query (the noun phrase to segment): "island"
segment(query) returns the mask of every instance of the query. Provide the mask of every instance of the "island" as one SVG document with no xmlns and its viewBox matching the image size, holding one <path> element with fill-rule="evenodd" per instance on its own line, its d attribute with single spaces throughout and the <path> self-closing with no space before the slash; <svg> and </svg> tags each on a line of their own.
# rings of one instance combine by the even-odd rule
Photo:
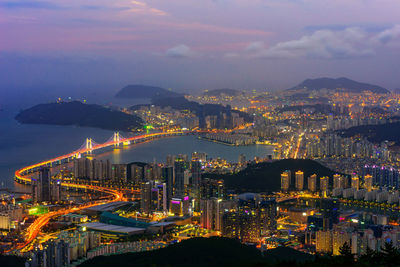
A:
<svg viewBox="0 0 400 267">
<path fill-rule="evenodd" d="M 27 109 L 20 112 L 15 118 L 19 122 L 25 124 L 38 124 L 61 125 L 70 125 L 90 127 L 119 131 L 131 131 L 142 127 L 143 122 L 138 116 L 132 115 L 95 104 L 87 104 L 77 101 L 73 101 L 69 102 L 61 102 L 44 104 L 40 104 Z"/>
<path fill-rule="evenodd" d="M 160 87 L 143 85 L 127 85 L 118 92 L 115 96 L 115 97 L 120 98 L 139 99 L 148 98 L 153 99 L 169 97 L 174 97 L 183 96 L 180 94 Z"/>
<path fill-rule="evenodd" d="M 311 79 L 307 79 L 292 88 L 288 89 L 290 91 L 304 90 L 311 91 L 319 91 L 323 89 L 348 92 L 351 93 L 360 93 L 364 91 L 370 91 L 377 94 L 388 94 L 391 92 L 381 86 L 358 82 L 344 77 L 338 78 L 337 79 L 324 77 L 324 78 Z"/>
</svg>

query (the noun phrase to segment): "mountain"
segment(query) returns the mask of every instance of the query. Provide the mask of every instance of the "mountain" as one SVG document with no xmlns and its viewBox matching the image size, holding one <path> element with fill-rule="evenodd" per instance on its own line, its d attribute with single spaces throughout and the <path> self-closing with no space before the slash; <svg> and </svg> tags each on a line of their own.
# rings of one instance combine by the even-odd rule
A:
<svg viewBox="0 0 400 267">
<path fill-rule="evenodd" d="M 223 179 L 225 184 L 226 188 L 242 192 L 275 192 L 280 190 L 281 183 L 280 174 L 286 170 L 291 170 L 291 185 L 294 185 L 294 173 L 299 170 L 304 171 L 305 182 L 304 186 L 307 187 L 307 178 L 313 174 L 317 175 L 318 179 L 323 176 L 329 176 L 332 182 L 332 177 L 335 173 L 335 172 L 313 160 L 305 159 L 284 159 L 272 162 L 264 162 L 250 165 L 245 169 L 237 173 L 231 174 L 218 175 L 210 173 L 203 174 L 203 178 Z"/>
<path fill-rule="evenodd" d="M 172 97 L 176 97 L 181 96 L 181 94 L 174 92 L 168 90 L 160 87 L 141 85 L 128 85 L 123 88 L 117 93 L 115 97 L 120 98 L 152 98 Z"/>
<path fill-rule="evenodd" d="M 252 122 L 253 119 L 251 115 L 247 114 L 247 113 L 236 110 L 232 110 L 230 106 L 225 106 L 217 104 L 200 104 L 196 102 L 187 100 L 185 97 L 182 96 L 178 97 L 170 97 L 154 99 L 152 101 L 152 105 L 163 107 L 170 107 L 177 110 L 189 110 L 198 116 L 199 118 L 200 127 L 204 127 L 205 121 L 205 117 L 210 115 L 211 116 L 216 115 L 214 116 L 219 116 L 223 113 L 227 114 L 236 113 L 241 117 L 243 117 L 245 122 Z M 149 106 L 147 105 L 136 105 L 129 108 L 134 111 L 142 106 Z"/>
<path fill-rule="evenodd" d="M 237 240 L 219 237 L 212 237 L 208 238 L 194 238 L 183 241 L 158 250 L 109 256 L 104 256 L 96 257 L 85 262 L 80 266 L 94 266 L 98 267 L 105 266 L 197 266 L 265 266 L 266 263 L 273 263 L 283 261 L 302 262 L 313 259 L 314 256 L 293 250 L 289 248 L 283 248 L 275 249 L 264 252 L 264 255 L 255 247 L 242 244 Z"/>
<path fill-rule="evenodd" d="M 385 141 L 394 142 L 397 146 L 400 145 L 400 122 L 391 122 L 393 123 L 388 123 L 376 125 L 365 125 L 352 127 L 344 130 L 339 130 L 337 131 L 341 136 L 346 137 L 350 137 L 359 136 L 365 138 L 367 138 L 370 142 L 378 144 Z"/>
<path fill-rule="evenodd" d="M 130 131 L 142 126 L 142 121 L 139 117 L 114 110 L 99 105 L 91 104 L 84 104 L 78 101 L 73 101 L 71 102 L 63 102 L 44 104 L 40 104 L 20 112 L 15 118 L 19 123 L 34 124 L 68 125 L 84 126 L 105 129 L 109 130 Z"/>
<path fill-rule="evenodd" d="M 317 91 L 323 89 L 336 90 L 340 90 L 342 89 L 349 92 L 355 93 L 359 93 L 363 91 L 370 91 L 374 93 L 382 94 L 386 94 L 390 93 L 388 90 L 379 86 L 365 83 L 362 83 L 342 77 L 337 79 L 331 78 L 327 78 L 307 79 L 298 85 L 287 90 L 295 90 L 304 89 Z"/>
<path fill-rule="evenodd" d="M 219 89 L 207 90 L 202 94 L 205 96 L 219 96 L 223 95 L 232 96 L 238 96 L 244 93 L 238 90 L 226 88 L 222 88 L 224 89 Z"/>
</svg>

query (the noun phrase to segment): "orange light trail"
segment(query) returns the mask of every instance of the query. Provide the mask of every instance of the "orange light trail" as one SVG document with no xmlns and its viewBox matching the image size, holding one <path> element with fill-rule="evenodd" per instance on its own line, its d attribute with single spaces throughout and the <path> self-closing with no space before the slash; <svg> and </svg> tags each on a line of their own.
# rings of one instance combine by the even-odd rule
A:
<svg viewBox="0 0 400 267">
<path fill-rule="evenodd" d="M 6 253 L 15 249 L 20 250 L 30 250 L 30 245 L 35 239 L 45 225 L 49 222 L 51 218 L 77 211 L 101 204 L 123 200 L 123 193 L 106 187 L 68 183 L 62 182 L 61 185 L 64 186 L 86 189 L 103 192 L 112 195 L 110 200 L 82 205 L 66 209 L 62 209 L 45 214 L 39 217 L 26 229 L 25 242 L 22 244 L 16 244 L 16 247 L 6 252 Z M 19 180 L 27 182 L 31 182 L 31 178 L 23 176 L 25 172 L 46 165 L 69 158 L 75 157 L 76 155 L 89 152 L 130 141 L 134 141 L 142 139 L 166 136 L 185 133 L 181 131 L 175 131 L 173 132 L 167 132 L 147 134 L 123 139 L 116 141 L 111 141 L 99 144 L 91 148 L 80 149 L 71 153 L 38 163 L 20 169 L 15 172 L 15 177 Z"/>
</svg>

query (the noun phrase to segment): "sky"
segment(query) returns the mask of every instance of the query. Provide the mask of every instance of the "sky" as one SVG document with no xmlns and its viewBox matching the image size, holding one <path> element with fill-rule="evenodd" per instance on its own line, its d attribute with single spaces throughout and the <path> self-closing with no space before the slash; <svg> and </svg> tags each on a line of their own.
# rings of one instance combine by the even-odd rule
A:
<svg viewBox="0 0 400 267">
<path fill-rule="evenodd" d="M 57 0 L 0 0 L 0 96 L 29 89 L 31 93 L 76 90 L 80 92 L 101 90 L 116 91 L 127 84 L 143 84 L 160 86 L 178 91 L 198 92 L 204 89 L 223 88 L 270 90 L 281 90 L 291 87 L 307 78 L 328 77 L 347 77 L 356 80 L 380 85 L 389 89 L 400 88 L 400 1 L 396 0 L 191 0 L 150 0 L 146 1 L 112 0 L 63 1 Z"/>
</svg>

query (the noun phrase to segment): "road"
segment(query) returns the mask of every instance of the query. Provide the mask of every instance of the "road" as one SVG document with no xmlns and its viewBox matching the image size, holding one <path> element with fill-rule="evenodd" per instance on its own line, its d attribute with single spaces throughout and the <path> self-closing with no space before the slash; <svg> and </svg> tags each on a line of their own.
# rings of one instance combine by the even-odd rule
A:
<svg viewBox="0 0 400 267">
<path fill-rule="evenodd" d="M 38 235 L 43 227 L 53 218 L 66 214 L 84 209 L 101 204 L 105 204 L 111 202 L 123 200 L 123 193 L 113 189 L 92 185 L 88 185 L 69 183 L 62 182 L 62 186 L 65 186 L 97 191 L 110 194 L 112 196 L 109 200 L 77 206 L 50 212 L 40 216 L 26 229 L 25 240 L 24 244 L 17 244 L 7 252 L 10 252 L 14 250 L 27 251 L 31 249 L 31 245 Z M 173 132 L 167 132 L 147 134 L 119 140 L 120 141 L 111 141 L 88 148 L 78 150 L 71 153 L 25 167 L 16 171 L 15 176 L 18 180 L 30 183 L 32 179 L 28 176 L 24 176 L 25 173 L 31 170 L 69 158 L 73 158 L 78 154 L 86 153 L 95 150 L 120 144 L 128 141 L 130 142 L 147 138 L 153 138 L 184 133 L 180 131 Z"/>
</svg>

